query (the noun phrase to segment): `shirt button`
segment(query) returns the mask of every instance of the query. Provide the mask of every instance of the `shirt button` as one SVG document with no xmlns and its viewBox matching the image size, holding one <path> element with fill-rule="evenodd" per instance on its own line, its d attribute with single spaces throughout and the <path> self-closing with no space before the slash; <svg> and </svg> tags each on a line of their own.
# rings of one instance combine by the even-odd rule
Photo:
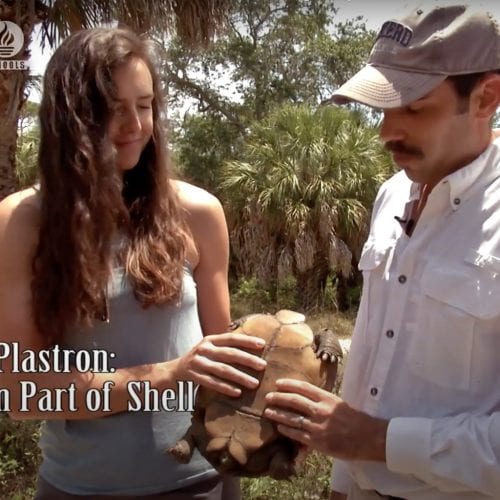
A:
<svg viewBox="0 0 500 500">
<path fill-rule="evenodd" d="M 376 396 L 378 393 L 378 389 L 376 387 L 372 387 L 370 390 L 370 393 L 372 396 Z"/>
<path fill-rule="evenodd" d="M 402 284 L 404 284 L 407 280 L 407 279 L 405 275 L 401 275 L 398 277 L 398 281 Z"/>
<path fill-rule="evenodd" d="M 386 332 L 386 336 L 389 338 L 393 338 L 394 336 L 394 331 L 392 330 L 387 330 Z"/>
<path fill-rule="evenodd" d="M 461 200 L 460 198 L 459 198 L 455 198 L 453 201 L 454 204 L 458 206 L 459 204 L 460 206 Z"/>
</svg>

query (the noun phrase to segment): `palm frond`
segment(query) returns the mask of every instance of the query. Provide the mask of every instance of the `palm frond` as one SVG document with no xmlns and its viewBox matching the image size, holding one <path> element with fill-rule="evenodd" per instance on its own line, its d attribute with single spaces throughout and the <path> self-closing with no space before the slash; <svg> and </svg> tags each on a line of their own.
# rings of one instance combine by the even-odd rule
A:
<svg viewBox="0 0 500 500">
<path fill-rule="evenodd" d="M 244 238 L 238 236 L 247 266 L 257 273 L 268 273 L 271 268 L 280 275 L 292 269 L 302 275 L 314 269 L 321 273 L 336 272 L 345 277 L 350 276 L 353 259 L 358 257 L 368 227 L 371 206 L 381 183 L 390 173 L 387 167 L 386 156 L 374 130 L 348 110 L 331 107 L 312 108 L 307 106 L 288 106 L 279 109 L 260 122 L 252 125 L 241 160 L 228 163 L 224 171 L 224 187 L 230 189 L 228 208 L 230 224 L 238 217 L 238 226 L 257 224 L 255 214 L 259 214 L 259 227 L 247 228 Z M 251 207 L 252 214 L 242 215 L 241 208 L 246 205 Z M 268 252 L 268 248 L 275 252 L 274 261 Z"/>
<path fill-rule="evenodd" d="M 205 45 L 215 36 L 217 32 L 224 28 L 226 17 L 231 7 L 231 2 L 227 0 L 86 0 L 47 0 L 47 15 L 42 24 L 42 37 L 41 41 L 42 49 L 47 42 L 51 48 L 56 46 L 71 33 L 78 30 L 90 28 L 105 24 L 113 24 L 117 23 L 126 25 L 139 33 L 158 34 L 177 34 L 184 43 L 194 46 Z"/>
</svg>

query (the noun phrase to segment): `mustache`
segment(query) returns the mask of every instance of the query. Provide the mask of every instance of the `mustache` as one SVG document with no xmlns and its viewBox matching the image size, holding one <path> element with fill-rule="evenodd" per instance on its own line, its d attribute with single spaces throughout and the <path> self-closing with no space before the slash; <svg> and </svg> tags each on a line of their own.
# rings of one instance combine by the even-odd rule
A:
<svg viewBox="0 0 500 500">
<path fill-rule="evenodd" d="M 384 146 L 388 151 L 395 153 L 400 153 L 404 154 L 411 155 L 422 158 L 424 153 L 418 148 L 406 145 L 400 141 L 387 141 Z"/>
</svg>

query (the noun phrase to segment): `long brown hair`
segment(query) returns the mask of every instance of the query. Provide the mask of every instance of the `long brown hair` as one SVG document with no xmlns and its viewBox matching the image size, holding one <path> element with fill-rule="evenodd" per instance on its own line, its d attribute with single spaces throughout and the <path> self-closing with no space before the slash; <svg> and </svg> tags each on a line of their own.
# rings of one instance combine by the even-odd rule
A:
<svg viewBox="0 0 500 500">
<path fill-rule="evenodd" d="M 107 298 L 105 292 L 113 264 L 113 239 L 119 233 L 126 237 L 127 245 L 122 257 L 137 300 L 145 307 L 164 304 L 177 300 L 180 296 L 186 248 L 186 226 L 179 202 L 169 180 L 165 134 L 161 118 L 163 103 L 158 76 L 149 44 L 127 29 L 99 28 L 77 32 L 66 39 L 55 52 L 47 67 L 44 79 L 44 91 L 39 112 L 41 129 L 39 157 L 41 216 L 39 239 L 33 263 L 32 293 L 35 323 L 49 343 L 58 342 L 67 329 L 76 325 L 89 326 L 103 314 Z M 113 147 L 105 131 L 117 96 L 112 76 L 114 70 L 132 57 L 140 57 L 147 65 L 153 78 L 153 133 L 136 166 L 122 175 L 115 165 Z"/>
</svg>

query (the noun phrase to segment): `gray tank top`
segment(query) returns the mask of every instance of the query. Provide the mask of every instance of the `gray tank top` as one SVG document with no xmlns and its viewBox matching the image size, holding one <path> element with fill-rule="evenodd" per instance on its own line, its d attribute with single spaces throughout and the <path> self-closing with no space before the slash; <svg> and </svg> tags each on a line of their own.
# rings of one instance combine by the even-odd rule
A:
<svg viewBox="0 0 500 500">
<path fill-rule="evenodd" d="M 40 446 L 43 458 L 40 473 L 43 478 L 57 488 L 72 494 L 88 495 L 95 494 L 144 495 L 173 490 L 213 477 L 216 473 L 197 451 L 188 465 L 180 465 L 165 453 L 165 449 L 175 443 L 184 433 L 190 424 L 190 412 L 141 411 L 120 413 L 101 418 L 84 420 L 47 420 L 42 427 Z M 123 268 L 115 269 L 108 288 L 110 311 L 110 323 L 99 322 L 91 329 L 75 329 L 66 335 L 61 347 L 75 349 L 105 349 L 117 355 L 109 364 L 115 368 L 165 361 L 181 356 L 202 339 L 202 333 L 197 311 L 196 286 L 189 268 L 184 269 L 182 304 L 143 309 L 135 298 Z"/>
</svg>

